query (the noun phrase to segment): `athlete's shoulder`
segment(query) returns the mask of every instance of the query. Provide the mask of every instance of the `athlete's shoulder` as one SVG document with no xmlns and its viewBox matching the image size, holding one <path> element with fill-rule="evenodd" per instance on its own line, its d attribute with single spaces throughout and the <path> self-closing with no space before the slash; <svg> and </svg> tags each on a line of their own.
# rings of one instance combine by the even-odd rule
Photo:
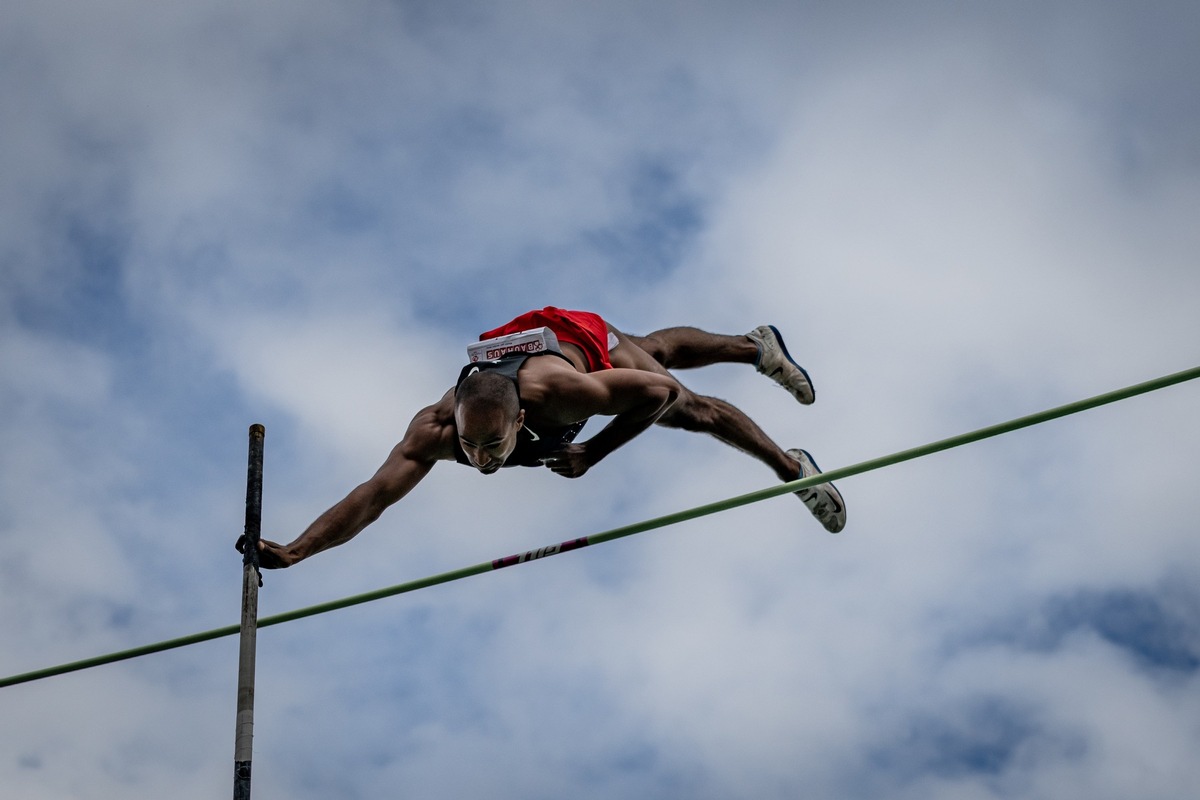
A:
<svg viewBox="0 0 1200 800">
<path fill-rule="evenodd" d="M 557 354 L 545 354 L 538 357 L 528 358 L 521 366 L 519 374 L 519 387 L 522 400 L 529 402 L 540 402 L 549 400 L 562 391 L 567 391 L 579 384 L 580 380 L 588 377 L 586 373 L 580 372 L 570 360 Z"/>
<path fill-rule="evenodd" d="M 454 415 L 454 398 L 455 390 L 451 388 L 436 402 L 420 410 L 412 419 L 401 444 L 403 450 L 408 457 L 421 461 L 449 460 L 454 458 L 454 443 L 457 437 L 457 432 Z"/>
</svg>

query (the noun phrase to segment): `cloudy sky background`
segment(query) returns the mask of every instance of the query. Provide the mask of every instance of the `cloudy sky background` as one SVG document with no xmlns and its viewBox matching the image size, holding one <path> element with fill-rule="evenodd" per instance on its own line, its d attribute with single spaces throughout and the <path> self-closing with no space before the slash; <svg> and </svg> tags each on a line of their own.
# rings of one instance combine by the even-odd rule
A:
<svg viewBox="0 0 1200 800">
<path fill-rule="evenodd" d="M 739 404 L 785 446 L 806 446 L 827 470 L 1199 365 L 1200 8 L 1193 3 L 751 3 L 145 2 L 7 4 L 0 54 L 0 674 L 9 675 L 238 621 L 247 426 L 266 424 L 265 535 L 286 541 L 378 466 L 417 408 L 441 396 L 475 333 L 542 304 L 594 309 L 631 333 L 684 323 L 736 334 L 771 321 L 815 378 L 819 402 L 804 409 L 751 369 L 727 365 L 681 376 L 691 387 Z M 844 481 L 849 528 L 831 537 L 789 496 L 514 569 L 263 631 L 259 638 L 254 764 L 255 798 L 494 797 L 1180 798 L 1200 784 L 1200 501 L 1195 485 L 1197 385 L 1187 384 L 1015 434 Z M 351 544 L 266 579 L 260 611 L 269 614 L 457 568 L 772 485 L 768 470 L 709 439 L 655 429 L 575 482 L 528 469 L 487 477 L 447 464 Z M 0 691 L 0 788 L 6 797 L 221 797 L 232 783 L 237 640 L 228 639 Z"/>
</svg>

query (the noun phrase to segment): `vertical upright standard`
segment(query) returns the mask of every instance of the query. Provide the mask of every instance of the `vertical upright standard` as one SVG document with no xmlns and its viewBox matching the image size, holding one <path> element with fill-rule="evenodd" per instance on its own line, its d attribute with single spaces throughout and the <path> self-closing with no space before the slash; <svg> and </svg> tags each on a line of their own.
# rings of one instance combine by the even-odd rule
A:
<svg viewBox="0 0 1200 800">
<path fill-rule="evenodd" d="M 243 564 L 243 577 L 234 764 L 234 800 L 249 800 L 251 795 L 251 773 L 253 734 L 253 717 L 258 596 L 260 581 L 258 544 L 261 532 L 262 479 L 265 430 L 262 424 L 253 424 L 249 430 L 249 448 Z"/>
</svg>

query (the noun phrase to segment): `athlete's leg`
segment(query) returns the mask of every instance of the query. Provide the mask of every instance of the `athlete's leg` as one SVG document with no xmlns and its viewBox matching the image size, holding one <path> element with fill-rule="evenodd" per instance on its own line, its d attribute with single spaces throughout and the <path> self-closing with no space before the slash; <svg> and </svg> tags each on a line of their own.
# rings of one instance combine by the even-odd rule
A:
<svg viewBox="0 0 1200 800">
<path fill-rule="evenodd" d="M 717 398 L 693 393 L 687 390 L 658 422 L 661 426 L 709 434 L 723 442 L 756 458 L 771 468 L 782 481 L 791 481 L 800 477 L 800 465 L 768 437 L 757 424 L 735 406 Z"/>
<path fill-rule="evenodd" d="M 629 337 L 666 369 L 685 369 L 701 367 L 719 363 L 754 363 L 758 357 L 759 348 L 747 335 L 734 336 L 715 334 L 692 327 L 674 327 L 653 332 L 643 337 L 633 336 Z"/>
<path fill-rule="evenodd" d="M 785 481 L 796 480 L 800 475 L 800 465 L 766 435 L 758 425 L 739 409 L 720 399 L 696 394 L 681 386 L 681 394 L 669 411 L 658 420 L 658 424 L 668 427 L 709 434 L 763 462 Z M 609 327 L 617 335 L 619 345 L 609 352 L 613 366 L 669 374 L 664 366 L 638 345 L 640 340 Z"/>
<path fill-rule="evenodd" d="M 816 397 L 809 374 L 790 356 L 779 331 L 773 326 L 764 325 L 743 336 L 732 336 L 709 333 L 693 327 L 677 327 L 660 330 L 643 337 L 630 337 L 658 363 L 669 369 L 683 369 L 701 367 L 717 363 L 750 363 L 785 389 L 802 404 L 811 404 Z"/>
<path fill-rule="evenodd" d="M 660 425 L 708 434 L 756 458 L 774 470 L 778 477 L 786 482 L 821 473 L 807 451 L 796 449 L 785 452 L 766 435 L 757 424 L 738 408 L 720 399 L 696 394 L 681 385 L 679 399 L 658 421 Z M 813 515 L 831 532 L 840 532 L 846 524 L 846 512 L 843 499 L 832 483 L 824 483 L 795 492 Z M 670 375 L 661 362 L 639 345 L 650 337 L 631 337 L 608 325 L 610 332 L 617 337 L 618 345 L 609 352 L 613 367 L 636 369 Z M 692 331 L 703 336 L 714 336 L 694 329 L 669 329 L 676 331 Z M 697 339 L 693 333 L 675 335 Z M 730 339 L 737 337 L 716 337 Z"/>
<path fill-rule="evenodd" d="M 710 434 L 718 439 L 759 459 L 775 470 L 778 477 L 785 482 L 820 474 L 820 470 L 806 450 L 794 449 L 784 452 L 745 414 L 731 404 L 716 398 L 694 394 L 685 388 L 679 399 L 657 423 L 661 425 Z M 847 522 L 844 500 L 832 483 L 823 483 L 794 492 L 827 530 L 833 533 L 841 532 Z"/>
</svg>

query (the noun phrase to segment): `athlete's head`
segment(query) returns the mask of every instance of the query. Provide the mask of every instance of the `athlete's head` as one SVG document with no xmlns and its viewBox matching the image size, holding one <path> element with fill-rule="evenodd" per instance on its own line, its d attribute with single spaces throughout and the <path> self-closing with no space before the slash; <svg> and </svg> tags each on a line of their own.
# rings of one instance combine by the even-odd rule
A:
<svg viewBox="0 0 1200 800">
<path fill-rule="evenodd" d="M 476 372 L 464 379 L 457 387 L 455 401 L 455 419 L 460 444 L 470 463 L 485 474 L 493 473 L 501 467 L 516 447 L 518 433 L 524 422 L 524 412 L 520 407 L 519 398 L 515 383 L 505 376 L 488 372 Z"/>
</svg>

